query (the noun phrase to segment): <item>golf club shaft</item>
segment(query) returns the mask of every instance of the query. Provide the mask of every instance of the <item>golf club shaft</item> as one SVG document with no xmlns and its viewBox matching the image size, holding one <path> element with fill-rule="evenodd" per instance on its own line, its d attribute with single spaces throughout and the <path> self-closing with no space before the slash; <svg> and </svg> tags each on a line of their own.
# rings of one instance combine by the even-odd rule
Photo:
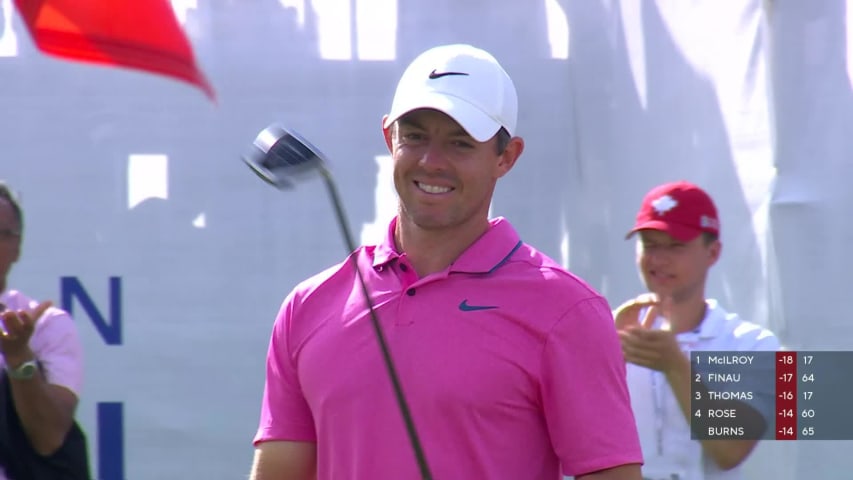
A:
<svg viewBox="0 0 853 480">
<path fill-rule="evenodd" d="M 365 281 L 359 267 L 356 255 L 350 255 L 351 259 L 360 283 L 365 301 L 368 307 L 371 321 L 380 346 L 384 361 L 388 371 L 399 407 L 410 439 L 423 480 L 433 480 L 407 403 L 388 347 L 376 313 Z M 339 225 L 344 235 L 349 253 L 355 252 L 356 247 L 349 228 L 347 219 L 333 178 L 329 170 L 322 165 L 319 169 L 332 199 Z"/>
</svg>

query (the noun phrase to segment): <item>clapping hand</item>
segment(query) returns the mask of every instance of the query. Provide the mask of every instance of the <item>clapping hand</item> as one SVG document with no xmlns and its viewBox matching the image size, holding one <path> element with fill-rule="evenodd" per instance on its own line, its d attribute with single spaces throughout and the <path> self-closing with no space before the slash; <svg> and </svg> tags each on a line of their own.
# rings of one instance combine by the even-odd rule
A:
<svg viewBox="0 0 853 480">
<path fill-rule="evenodd" d="M 682 354 L 674 333 L 670 331 L 668 322 L 664 323 L 661 329 L 653 329 L 654 323 L 659 314 L 663 309 L 666 300 L 661 301 L 655 294 L 643 294 L 620 305 L 615 312 L 615 322 L 623 352 L 626 361 L 644 367 L 663 372 L 667 372 L 676 365 L 679 358 Z M 639 314 L 645 309 L 642 319 Z"/>
<path fill-rule="evenodd" d="M 6 359 L 6 363 L 10 365 L 24 361 L 32 356 L 29 345 L 29 341 L 34 331 L 36 322 L 53 303 L 46 301 L 39 303 L 33 310 L 4 310 L 0 315 L 0 351 Z"/>
</svg>

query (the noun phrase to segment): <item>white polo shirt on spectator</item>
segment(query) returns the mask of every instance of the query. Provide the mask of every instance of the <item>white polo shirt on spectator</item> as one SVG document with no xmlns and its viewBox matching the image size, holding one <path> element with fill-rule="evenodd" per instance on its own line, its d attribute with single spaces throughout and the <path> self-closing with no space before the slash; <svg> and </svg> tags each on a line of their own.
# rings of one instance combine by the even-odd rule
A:
<svg viewBox="0 0 853 480">
<path fill-rule="evenodd" d="M 645 462 L 643 469 L 643 480 L 731 480 L 743 478 L 740 466 L 727 471 L 722 470 L 704 453 L 699 440 L 691 440 L 690 428 L 663 373 L 628 363 L 627 376 L 632 406 L 635 415 Z M 708 298 L 705 317 L 697 330 L 677 334 L 677 339 L 683 353 L 689 357 L 691 351 L 775 351 L 780 349 L 780 343 L 771 331 L 741 319 L 736 314 L 728 313 L 714 300 Z M 654 321 L 653 328 L 660 328 L 663 319 L 659 317 Z M 645 311 L 641 311 L 638 318 L 643 318 Z"/>
</svg>

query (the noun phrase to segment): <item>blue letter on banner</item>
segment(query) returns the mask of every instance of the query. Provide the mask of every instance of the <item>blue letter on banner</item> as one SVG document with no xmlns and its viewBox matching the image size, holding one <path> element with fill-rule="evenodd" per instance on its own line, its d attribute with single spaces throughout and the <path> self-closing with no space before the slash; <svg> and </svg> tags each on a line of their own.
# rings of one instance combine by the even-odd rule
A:
<svg viewBox="0 0 853 480">
<path fill-rule="evenodd" d="M 97 407 L 97 429 L 98 473 L 97 478 L 101 480 L 125 480 L 124 471 L 123 426 L 123 404 L 119 402 L 98 402 Z"/>
<path fill-rule="evenodd" d="M 109 277 L 109 320 L 106 321 L 77 277 L 61 277 L 61 307 L 72 315 L 73 299 L 77 299 L 106 343 L 110 345 L 122 345 L 122 317 L 121 292 L 122 286 L 120 277 Z"/>
</svg>

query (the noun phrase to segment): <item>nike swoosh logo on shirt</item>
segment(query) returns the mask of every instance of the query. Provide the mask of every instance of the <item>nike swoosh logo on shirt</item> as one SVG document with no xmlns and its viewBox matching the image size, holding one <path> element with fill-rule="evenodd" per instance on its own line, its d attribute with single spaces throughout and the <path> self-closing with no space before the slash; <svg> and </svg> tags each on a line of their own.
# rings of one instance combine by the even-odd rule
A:
<svg viewBox="0 0 853 480">
<path fill-rule="evenodd" d="M 467 298 L 459 304 L 459 309 L 462 311 L 475 311 L 493 309 L 499 308 L 496 306 L 489 306 L 469 305 L 467 302 Z"/>
</svg>

